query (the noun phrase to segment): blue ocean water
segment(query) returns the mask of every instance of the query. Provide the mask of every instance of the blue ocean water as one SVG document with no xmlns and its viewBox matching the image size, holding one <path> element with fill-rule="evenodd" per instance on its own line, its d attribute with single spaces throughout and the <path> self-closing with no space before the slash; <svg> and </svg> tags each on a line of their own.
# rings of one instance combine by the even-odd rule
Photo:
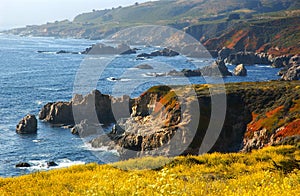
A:
<svg viewBox="0 0 300 196">
<path fill-rule="evenodd" d="M 73 52 L 82 51 L 96 42 L 89 40 L 21 37 L 9 35 L 0 35 L 0 157 L 0 177 L 16 176 L 43 169 L 49 169 L 45 166 L 47 161 L 55 161 L 61 167 L 92 162 L 102 163 L 116 160 L 112 153 L 97 149 L 98 157 L 94 155 L 93 151 L 77 136 L 72 135 L 68 129 L 53 127 L 46 123 L 38 122 L 38 133 L 33 135 L 19 135 L 15 133 L 15 128 L 20 119 L 29 113 L 37 115 L 42 106 L 48 102 L 61 101 L 69 101 L 74 93 L 87 93 L 96 88 L 103 93 L 119 96 L 125 94 L 135 97 L 153 85 L 162 84 L 173 84 L 206 83 L 206 79 L 199 77 L 190 78 L 174 77 L 157 77 L 162 74 L 173 69 L 194 68 L 209 65 L 214 59 L 188 59 L 181 56 L 169 58 L 165 57 L 156 57 L 151 59 L 137 60 L 135 55 L 89 56 L 78 54 L 55 54 L 56 51 L 63 50 Z M 256 65 L 247 67 L 248 71 L 248 77 L 230 77 L 224 78 L 224 82 L 259 81 L 278 79 L 276 75 L 279 70 L 267 66 Z M 19 169 L 14 166 L 20 162 L 28 162 L 33 166 L 28 169 Z M 134 68 L 140 64 L 150 64 L 155 69 L 151 70 L 143 70 Z M 152 52 L 155 48 L 136 46 L 141 49 L 138 53 L 147 52 Z M 36 51 L 50 51 L 47 53 L 40 53 Z M 99 160 L 99 153 L 102 158 Z M 231 65 L 229 69 L 234 69 Z"/>
</svg>

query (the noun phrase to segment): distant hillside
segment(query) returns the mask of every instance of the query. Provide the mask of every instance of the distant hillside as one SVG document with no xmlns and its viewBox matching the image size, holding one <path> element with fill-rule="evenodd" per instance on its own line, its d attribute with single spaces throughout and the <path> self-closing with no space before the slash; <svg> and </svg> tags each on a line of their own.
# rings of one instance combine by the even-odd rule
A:
<svg viewBox="0 0 300 196">
<path fill-rule="evenodd" d="M 121 7 L 103 10 L 93 10 L 92 12 L 80 14 L 72 21 L 59 21 L 38 26 L 28 26 L 24 28 L 15 29 L 5 32 L 19 35 L 28 36 L 28 35 L 35 36 L 68 37 L 94 39 L 101 39 L 122 29 L 133 26 L 149 24 L 167 25 L 184 30 L 203 42 L 214 44 L 209 48 L 217 49 L 221 47 L 224 42 L 222 36 L 230 39 L 230 36 L 236 34 L 231 29 L 236 27 L 243 31 L 255 31 L 255 33 L 249 33 L 257 36 L 256 29 L 252 28 L 255 23 L 268 22 L 285 18 L 300 16 L 300 0 L 294 0 L 220 0 L 162 0 L 160 1 L 152 1 L 140 4 L 137 3 L 131 6 L 125 7 Z M 278 29 L 283 29 L 288 28 L 287 25 L 282 23 L 283 26 L 276 26 L 276 30 L 272 33 L 269 29 L 267 32 L 272 34 L 279 33 Z M 263 43 L 257 45 L 264 45 L 274 38 L 259 38 Z M 297 29 L 294 31 L 290 32 L 284 30 L 285 36 L 291 38 L 287 33 L 295 33 Z M 293 19 L 291 25 L 298 27 L 297 23 L 293 23 L 299 21 Z M 241 22 L 249 25 L 240 25 Z M 279 40 L 279 45 L 283 41 Z M 208 42 L 211 38 L 212 41 Z M 245 37 L 251 37 L 250 35 Z"/>
</svg>

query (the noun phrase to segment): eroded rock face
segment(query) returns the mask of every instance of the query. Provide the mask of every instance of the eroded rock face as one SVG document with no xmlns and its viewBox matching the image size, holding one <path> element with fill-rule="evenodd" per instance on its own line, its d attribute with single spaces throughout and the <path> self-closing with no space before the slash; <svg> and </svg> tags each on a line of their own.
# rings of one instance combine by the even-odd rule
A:
<svg viewBox="0 0 300 196">
<path fill-rule="evenodd" d="M 82 95 L 75 95 L 70 102 L 63 102 L 49 103 L 44 106 L 41 110 L 39 114 L 39 119 L 43 120 L 52 124 L 62 126 L 80 124 L 83 120 L 87 120 L 89 124 L 100 124 L 98 123 L 107 124 L 114 123 L 117 119 L 124 118 L 130 116 L 130 108 L 132 101 L 129 96 L 125 96 L 118 98 L 110 97 L 112 96 L 102 94 L 99 90 L 94 90 L 89 94 L 83 97 Z"/>
<path fill-rule="evenodd" d="M 36 115 L 33 115 L 29 114 L 25 116 L 19 123 L 16 127 L 16 132 L 19 134 L 29 134 L 36 133 L 37 131 L 37 120 L 35 116 Z"/>
<path fill-rule="evenodd" d="M 241 65 L 236 66 L 233 73 L 235 76 L 247 76 L 247 70 L 243 64 L 239 64 Z"/>
<path fill-rule="evenodd" d="M 290 81 L 295 80 L 299 80 L 300 78 L 300 56 L 298 55 L 296 55 L 290 58 L 288 66 L 282 69 L 279 73 L 280 76 L 282 76 L 281 79 L 283 80 Z"/>
</svg>

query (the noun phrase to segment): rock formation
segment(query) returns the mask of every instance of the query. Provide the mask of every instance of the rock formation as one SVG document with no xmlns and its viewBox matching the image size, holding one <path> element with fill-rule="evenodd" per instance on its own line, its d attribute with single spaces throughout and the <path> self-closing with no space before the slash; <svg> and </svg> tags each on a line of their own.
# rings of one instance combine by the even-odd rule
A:
<svg viewBox="0 0 300 196">
<path fill-rule="evenodd" d="M 232 73 L 228 71 L 228 69 L 224 62 L 225 61 L 219 60 L 215 62 L 212 65 L 208 66 L 205 67 L 201 69 L 201 72 L 203 76 L 216 76 L 221 77 L 228 76 L 232 76 Z"/>
<path fill-rule="evenodd" d="M 122 44 L 118 45 L 115 49 L 114 47 L 105 45 L 105 44 L 100 43 L 98 44 L 93 45 L 85 50 L 86 51 L 81 52 L 81 54 L 98 55 L 103 55 L 118 54 L 122 55 L 129 54 L 136 54 L 136 49 L 131 49 L 128 45 L 124 44 Z"/>
<path fill-rule="evenodd" d="M 279 75 L 283 77 L 280 78 L 283 80 L 289 81 L 294 80 L 299 80 L 300 78 L 300 56 L 298 55 L 294 55 L 296 56 L 291 57 L 289 61 L 289 64 L 279 72 Z"/>
<path fill-rule="evenodd" d="M 247 70 L 243 64 L 239 64 L 241 65 L 237 65 L 234 70 L 233 74 L 236 76 L 247 76 Z"/>
<path fill-rule="evenodd" d="M 172 57 L 180 55 L 179 53 L 170 49 L 166 48 L 164 48 L 164 49 L 150 53 L 151 54 L 143 53 L 138 55 L 137 57 L 140 58 L 142 57 L 143 58 L 155 57 L 159 56 Z"/>
<path fill-rule="evenodd" d="M 269 56 L 267 54 L 263 53 L 245 52 L 237 52 L 239 53 L 234 53 L 229 55 L 226 60 L 227 63 L 235 65 L 241 64 L 248 65 L 260 64 L 267 65 L 271 65 L 272 63 Z"/>
<path fill-rule="evenodd" d="M 37 120 L 35 116 L 36 115 L 27 114 L 29 115 L 27 115 L 20 121 L 16 127 L 16 132 L 20 134 L 27 134 L 36 133 L 37 131 Z"/>
</svg>

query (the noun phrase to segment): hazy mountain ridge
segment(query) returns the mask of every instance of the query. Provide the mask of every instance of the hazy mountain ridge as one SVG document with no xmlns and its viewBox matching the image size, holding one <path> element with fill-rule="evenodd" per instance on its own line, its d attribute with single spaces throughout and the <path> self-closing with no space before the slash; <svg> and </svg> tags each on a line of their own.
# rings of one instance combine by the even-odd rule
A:
<svg viewBox="0 0 300 196">
<path fill-rule="evenodd" d="M 80 14 L 71 22 L 67 20 L 44 24 L 39 26 L 35 25 L 11 30 L 4 32 L 26 36 L 42 36 L 83 38 L 92 39 L 102 39 L 111 34 L 128 27 L 150 24 L 163 25 L 168 25 L 178 29 L 184 30 L 206 45 L 211 50 L 217 50 L 221 47 L 225 46 L 234 47 L 236 44 L 225 44 L 224 39 L 231 40 L 236 40 L 236 31 L 248 32 L 244 33 L 237 47 L 241 48 L 245 47 L 250 50 L 259 50 L 267 52 L 271 48 L 285 47 L 284 51 L 287 52 L 297 53 L 299 47 L 297 41 L 299 32 L 297 28 L 300 15 L 300 2 L 292 0 L 228 0 L 224 1 L 218 0 L 162 0 L 131 5 L 133 6 L 121 7 L 103 10 L 93 10 L 93 12 Z M 261 28 L 255 28 L 262 24 L 264 28 L 268 27 L 268 22 L 276 25 L 273 31 L 269 29 L 264 30 L 268 34 L 256 33 Z M 253 37 L 255 38 L 253 42 L 259 41 L 259 43 L 250 43 L 246 41 Z M 280 37 L 280 33 L 286 34 Z M 269 22 L 277 20 L 280 22 Z M 295 43 L 290 41 L 295 39 Z M 291 43 L 282 43 L 287 41 Z M 295 37 L 290 35 L 296 34 Z M 287 37 L 291 38 L 286 40 Z M 266 46 L 263 48 L 259 47 Z M 285 22 L 280 21 L 285 20 Z"/>
</svg>

